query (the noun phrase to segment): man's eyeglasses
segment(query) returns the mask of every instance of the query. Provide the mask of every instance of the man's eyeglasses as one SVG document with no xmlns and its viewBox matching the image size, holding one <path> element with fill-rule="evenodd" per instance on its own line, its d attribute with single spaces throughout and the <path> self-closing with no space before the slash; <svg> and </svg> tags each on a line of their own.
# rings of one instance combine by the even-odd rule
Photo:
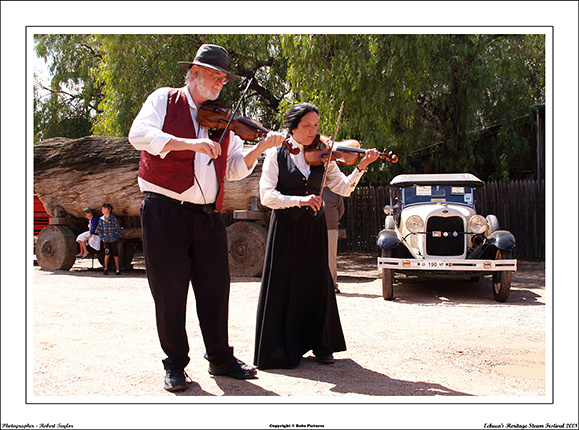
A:
<svg viewBox="0 0 579 430">
<path fill-rule="evenodd" d="M 219 82 L 223 84 L 224 86 L 228 81 L 228 79 L 227 75 L 221 76 L 217 74 L 209 69 L 205 68 L 205 69 L 211 76 L 215 82 Z"/>
</svg>

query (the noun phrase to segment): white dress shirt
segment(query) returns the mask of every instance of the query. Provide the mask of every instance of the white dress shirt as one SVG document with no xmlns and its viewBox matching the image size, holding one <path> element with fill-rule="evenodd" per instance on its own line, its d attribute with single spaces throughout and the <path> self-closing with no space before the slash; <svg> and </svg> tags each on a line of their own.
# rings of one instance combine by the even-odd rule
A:
<svg viewBox="0 0 579 430">
<path fill-rule="evenodd" d="M 138 150 L 143 150 L 163 158 L 170 152 L 164 149 L 167 142 L 173 138 L 182 136 L 174 136 L 162 131 L 167 109 L 168 95 L 171 88 L 165 87 L 156 90 L 148 97 L 134 121 L 128 136 L 130 143 Z M 196 182 L 192 187 L 180 194 L 151 183 L 139 177 L 138 183 L 142 192 L 155 192 L 179 200 L 199 204 L 214 203 L 219 190 L 219 186 L 215 169 L 215 163 L 207 165 L 210 159 L 208 155 L 199 152 L 194 156 Z M 249 175 L 254 169 L 257 162 L 248 170 L 243 155 L 243 140 L 230 131 L 230 139 L 225 177 L 226 180 L 239 180 Z M 185 92 L 188 101 L 193 122 L 198 138 L 208 138 L 208 129 L 197 122 L 197 108 L 187 88 L 180 89 Z"/>
<path fill-rule="evenodd" d="M 262 169 L 262 174 L 260 180 L 260 196 L 262 204 L 272 209 L 281 209 L 298 205 L 303 196 L 293 196 L 281 194 L 276 188 L 279 176 L 279 167 L 277 157 L 277 148 L 270 148 L 266 153 Z M 335 161 L 331 161 L 328 166 L 328 170 L 326 178 L 326 185 L 335 193 L 345 197 L 349 196 L 356 186 L 364 173 L 356 168 L 348 177 L 343 173 Z M 298 147 L 300 150 L 299 154 L 290 154 L 290 157 L 296 166 L 305 177 L 307 179 L 311 173 L 310 166 L 306 161 L 304 155 L 304 147 L 300 144 L 290 137 L 290 141 L 294 147 Z"/>
</svg>

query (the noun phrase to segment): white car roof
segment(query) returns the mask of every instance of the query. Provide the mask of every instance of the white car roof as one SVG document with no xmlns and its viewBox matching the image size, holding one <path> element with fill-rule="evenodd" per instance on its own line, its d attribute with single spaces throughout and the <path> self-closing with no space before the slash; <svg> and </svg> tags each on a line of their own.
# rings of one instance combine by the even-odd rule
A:
<svg viewBox="0 0 579 430">
<path fill-rule="evenodd" d="M 484 182 L 472 174 L 466 173 L 446 173 L 444 174 L 407 174 L 399 175 L 393 178 L 390 184 L 395 186 L 404 187 L 416 185 L 456 185 L 469 186 L 474 188 L 484 186 Z"/>
</svg>

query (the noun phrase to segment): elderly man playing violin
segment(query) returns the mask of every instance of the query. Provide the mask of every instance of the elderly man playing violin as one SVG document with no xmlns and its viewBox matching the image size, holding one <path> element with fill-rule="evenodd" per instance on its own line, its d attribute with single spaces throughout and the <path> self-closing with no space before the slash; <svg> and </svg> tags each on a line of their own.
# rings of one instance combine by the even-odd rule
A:
<svg viewBox="0 0 579 430">
<path fill-rule="evenodd" d="M 318 139 L 318 108 L 308 103 L 301 103 L 292 107 L 286 115 L 285 124 L 291 137 L 288 141 L 301 150 L 295 155 L 282 146 L 268 150 L 265 157 L 260 182 L 260 194 L 262 204 L 273 209 L 270 221 L 265 260 L 257 311 L 256 336 L 254 362 L 258 369 L 291 368 L 298 366 L 304 354 L 311 350 L 316 360 L 323 364 L 331 364 L 335 361 L 332 353 L 345 350 L 346 346 L 339 317 L 332 276 L 328 264 L 328 236 L 321 195 L 324 179 L 331 190 L 340 195 L 347 196 L 351 194 L 368 165 L 378 159 L 379 153 L 374 149 L 365 151 L 365 156 L 349 176 L 343 174 L 335 161 L 308 164 L 306 152 Z"/>
<path fill-rule="evenodd" d="M 261 153 L 282 143 L 284 134 L 271 132 L 248 152 L 243 154 L 243 141 L 230 130 L 223 136 L 209 136 L 208 129 L 200 125 L 197 119 L 198 108 L 206 101 L 217 99 L 224 84 L 240 78 L 229 71 L 229 55 L 223 47 L 205 44 L 199 48 L 193 62 L 179 62 L 178 65 L 186 71 L 185 86 L 181 88 L 159 88 L 148 97 L 134 121 L 128 137 L 132 145 L 142 153 L 138 173 L 138 183 L 145 197 L 141 207 L 142 237 L 147 276 L 155 305 L 157 328 L 161 346 L 167 357 L 162 360 L 165 371 L 164 388 L 172 392 L 186 389 L 191 380 L 184 370 L 189 362 L 189 345 L 186 330 L 186 304 L 190 282 L 195 296 L 197 313 L 211 375 L 222 375 L 240 379 L 255 377 L 256 369 L 235 358 L 228 340 L 228 315 L 230 280 L 226 231 L 219 211 L 222 205 L 224 180 L 239 180 L 249 175 L 254 168 Z"/>
</svg>

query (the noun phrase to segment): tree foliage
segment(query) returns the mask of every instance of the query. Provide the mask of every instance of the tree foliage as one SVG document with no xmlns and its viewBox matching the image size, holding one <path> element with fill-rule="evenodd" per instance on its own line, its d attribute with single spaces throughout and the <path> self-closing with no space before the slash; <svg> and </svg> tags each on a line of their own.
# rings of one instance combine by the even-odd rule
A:
<svg viewBox="0 0 579 430">
<path fill-rule="evenodd" d="M 512 125 L 516 119 L 529 114 L 533 105 L 545 101 L 545 40 L 543 35 L 447 34 L 281 34 L 103 34 L 99 35 L 39 35 L 36 39 L 36 55 L 51 61 L 52 79 L 49 97 L 35 96 L 35 140 L 56 136 L 77 137 L 83 134 L 126 135 L 144 100 L 157 87 L 183 85 L 183 72 L 177 65 L 178 60 L 191 61 L 201 43 L 213 43 L 225 46 L 229 53 L 232 71 L 244 78 L 224 87 L 221 98 L 226 106 L 235 106 L 249 80 L 253 79 L 239 114 L 260 120 L 268 129 L 280 129 L 283 117 L 290 105 L 298 101 L 310 101 L 320 108 L 320 132 L 333 137 L 340 105 L 344 101 L 344 109 L 338 131 L 338 139 L 353 138 L 359 140 L 364 148 L 374 147 L 398 154 L 401 162 L 386 169 L 375 162 L 365 180 L 375 184 L 386 183 L 395 173 L 416 171 L 422 156 L 433 159 L 435 171 L 468 171 L 476 174 L 478 165 L 492 166 L 490 176 L 498 179 L 508 176 L 508 168 L 527 144 Z M 480 131 L 498 124 L 504 125 L 499 137 L 500 147 L 492 151 L 481 152 L 478 143 Z"/>
<path fill-rule="evenodd" d="M 192 61 L 198 46 L 204 43 L 210 43 L 226 46 L 230 56 L 230 68 L 237 74 L 245 78 L 254 78 L 244 100 L 244 105 L 239 114 L 248 115 L 259 115 L 261 120 L 268 126 L 272 126 L 280 102 L 285 94 L 285 76 L 286 62 L 273 48 L 280 42 L 272 42 L 276 36 L 262 35 L 249 36 L 240 38 L 235 35 L 104 35 L 99 37 L 106 53 L 100 68 L 99 81 L 103 84 L 104 98 L 101 107 L 104 113 L 98 117 L 95 126 L 95 132 L 101 134 L 126 135 L 133 120 L 147 96 L 157 88 L 165 86 L 177 87 L 183 85 L 184 72 L 177 65 L 177 61 Z M 226 106 L 235 106 L 249 79 L 241 79 L 225 86 L 220 97 Z"/>
<path fill-rule="evenodd" d="M 298 97 L 323 105 L 326 134 L 330 131 L 341 101 L 345 101 L 345 112 L 340 125 L 341 135 L 361 139 L 363 146 L 395 151 L 402 161 L 391 172 L 414 171 L 413 162 L 426 152 L 432 153 L 436 171 L 475 171 L 485 157 L 504 157 L 508 165 L 521 150 L 522 140 L 518 137 L 507 138 L 500 154 L 482 154 L 476 149 L 477 131 L 495 124 L 508 124 L 517 118 L 529 113 L 531 106 L 544 100 L 544 37 L 530 35 L 302 35 L 286 37 L 283 41 L 284 52 L 291 60 L 288 78 Z M 385 176 L 380 168 L 373 166 L 375 172 L 374 183 Z M 504 175 L 504 170 L 496 159 L 494 176 Z"/>
<path fill-rule="evenodd" d="M 52 137 L 63 136 L 73 138 L 85 136 L 91 133 L 94 119 L 100 114 L 99 104 L 102 99 L 102 88 L 95 78 L 102 56 L 99 44 L 88 35 L 76 35 L 36 35 L 36 52 L 39 57 L 45 59 L 49 67 L 49 72 L 52 78 L 48 89 L 36 81 L 34 89 L 34 119 L 35 141 Z"/>
</svg>

